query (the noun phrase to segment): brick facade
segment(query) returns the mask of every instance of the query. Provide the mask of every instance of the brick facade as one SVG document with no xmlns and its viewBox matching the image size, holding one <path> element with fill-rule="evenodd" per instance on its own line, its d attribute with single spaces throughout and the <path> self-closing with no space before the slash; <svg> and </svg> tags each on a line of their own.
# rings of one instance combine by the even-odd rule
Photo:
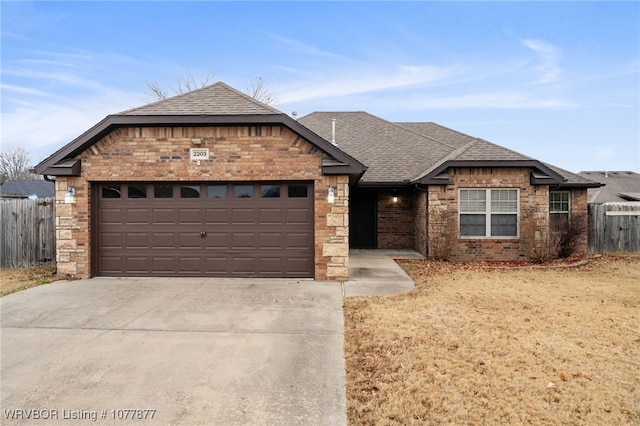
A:
<svg viewBox="0 0 640 426">
<path fill-rule="evenodd" d="M 531 185 L 529 168 L 459 168 L 449 170 L 449 184 L 445 186 L 430 186 L 428 190 L 428 200 L 427 204 L 428 214 L 427 223 L 429 246 L 433 248 L 442 242 L 442 232 L 450 233 L 451 249 L 450 259 L 454 261 L 493 260 L 531 260 L 534 247 L 541 242 L 548 240 L 549 224 L 549 187 L 544 185 Z M 519 236 L 514 238 L 484 238 L 460 237 L 458 231 L 458 193 L 460 188 L 518 188 L 520 197 Z M 571 193 L 571 206 L 572 214 L 587 214 L 586 189 L 573 189 Z M 580 245 L 586 253 L 587 241 L 585 235 Z"/>
<path fill-rule="evenodd" d="M 313 181 L 315 194 L 314 207 L 315 247 L 315 280 L 344 280 L 348 279 L 348 176 L 323 176 L 321 165 L 323 154 L 307 141 L 284 126 L 268 126 L 153 127 L 127 127 L 114 130 L 81 154 L 82 173 L 80 177 L 56 177 L 56 214 L 57 262 L 59 272 L 76 277 L 91 277 L 91 212 L 92 204 L 91 183 L 96 182 L 119 181 L 283 181 L 288 180 Z M 204 138 L 201 147 L 210 149 L 210 159 L 201 161 L 199 165 L 189 159 L 192 137 Z M 64 204 L 64 195 L 70 186 L 76 190 L 76 204 Z M 335 202 L 329 205 L 327 197 L 329 187 L 335 188 Z"/>
<path fill-rule="evenodd" d="M 390 189 L 379 190 L 377 197 L 377 240 L 379 249 L 414 249 L 413 197 L 411 191 L 405 189 L 401 190 L 396 190 L 397 197 L 397 201 L 393 202 L 394 191 Z"/>
</svg>

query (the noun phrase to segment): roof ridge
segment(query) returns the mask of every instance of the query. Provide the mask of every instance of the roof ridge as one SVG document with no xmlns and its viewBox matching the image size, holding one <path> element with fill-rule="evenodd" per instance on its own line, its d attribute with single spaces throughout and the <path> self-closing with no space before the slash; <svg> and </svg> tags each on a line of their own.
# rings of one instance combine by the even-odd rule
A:
<svg viewBox="0 0 640 426">
<path fill-rule="evenodd" d="M 423 137 L 431 140 L 442 145 L 444 145 L 455 150 L 458 148 L 454 146 L 435 138 L 431 136 L 425 134 L 403 126 L 397 122 L 388 122 L 395 126 L 399 127 L 406 131 L 408 131 L 421 136 Z M 416 123 L 421 123 L 421 122 L 413 122 Z M 426 123 L 427 122 L 423 122 L 422 123 Z"/>
<path fill-rule="evenodd" d="M 122 115 L 130 115 L 130 113 L 143 109 L 146 109 L 162 103 L 176 101 L 174 100 L 193 95 L 203 91 L 212 89 L 214 87 L 220 87 L 242 97 L 246 100 L 249 101 L 258 106 L 267 109 L 276 114 L 284 114 L 284 113 L 268 105 L 263 103 L 248 95 L 228 85 L 222 81 L 218 81 L 214 83 L 197 89 L 192 90 L 162 99 L 136 107 L 113 114 L 117 116 Z"/>
<path fill-rule="evenodd" d="M 477 141 L 477 137 L 476 139 L 461 147 L 457 148 L 442 158 L 434 164 L 412 180 L 412 181 L 416 181 L 420 179 L 430 173 L 434 170 L 439 167 L 446 162 L 456 158 L 465 152 L 473 146 Z"/>
</svg>

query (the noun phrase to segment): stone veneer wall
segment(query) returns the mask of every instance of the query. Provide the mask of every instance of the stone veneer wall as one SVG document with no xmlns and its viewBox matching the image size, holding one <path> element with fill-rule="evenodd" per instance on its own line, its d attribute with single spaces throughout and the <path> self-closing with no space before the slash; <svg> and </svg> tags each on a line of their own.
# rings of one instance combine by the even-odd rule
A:
<svg viewBox="0 0 640 426">
<path fill-rule="evenodd" d="M 413 223 L 414 231 L 414 250 L 423 255 L 424 256 L 428 256 L 428 248 L 427 213 L 427 192 L 423 191 L 417 190 L 413 192 L 413 201 L 414 209 L 413 213 L 414 225 Z"/>
<path fill-rule="evenodd" d="M 274 181 L 297 180 L 314 182 L 315 270 L 315 280 L 348 280 L 348 176 L 323 176 L 321 166 L 323 154 L 307 141 L 285 127 L 271 126 L 154 127 L 135 127 L 115 129 L 79 156 L 82 161 L 82 175 L 78 177 L 57 177 L 56 182 L 56 216 L 57 264 L 59 273 L 81 278 L 91 276 L 91 214 L 92 204 L 91 183 L 113 181 Z M 202 146 L 210 149 L 210 159 L 197 164 L 189 159 L 192 137 L 203 137 Z M 64 204 L 64 195 L 69 187 L 76 188 L 76 204 Z M 327 200 L 328 188 L 335 187 L 335 203 L 329 204 Z"/>
</svg>

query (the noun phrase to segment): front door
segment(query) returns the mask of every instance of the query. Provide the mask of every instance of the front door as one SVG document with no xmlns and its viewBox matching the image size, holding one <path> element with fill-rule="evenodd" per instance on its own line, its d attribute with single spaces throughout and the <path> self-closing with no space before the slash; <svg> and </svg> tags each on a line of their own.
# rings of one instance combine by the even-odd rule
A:
<svg viewBox="0 0 640 426">
<path fill-rule="evenodd" d="M 350 248 L 374 249 L 377 248 L 377 223 L 376 219 L 377 215 L 377 191 L 372 191 L 362 190 L 358 191 L 354 190 L 350 197 L 350 206 L 349 215 L 350 221 L 349 225 L 350 229 Z"/>
</svg>

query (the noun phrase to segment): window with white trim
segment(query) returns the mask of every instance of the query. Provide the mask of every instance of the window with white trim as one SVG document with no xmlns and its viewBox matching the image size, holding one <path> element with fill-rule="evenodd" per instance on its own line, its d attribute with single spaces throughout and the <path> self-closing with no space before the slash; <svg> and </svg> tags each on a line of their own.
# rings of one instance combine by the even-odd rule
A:
<svg viewBox="0 0 640 426">
<path fill-rule="evenodd" d="M 549 196 L 549 208 L 550 220 L 552 229 L 556 229 L 565 225 L 568 224 L 570 209 L 570 195 L 569 191 L 550 191 Z"/>
<path fill-rule="evenodd" d="M 459 221 L 460 237 L 518 237 L 519 210 L 519 189 L 459 189 Z"/>
</svg>

